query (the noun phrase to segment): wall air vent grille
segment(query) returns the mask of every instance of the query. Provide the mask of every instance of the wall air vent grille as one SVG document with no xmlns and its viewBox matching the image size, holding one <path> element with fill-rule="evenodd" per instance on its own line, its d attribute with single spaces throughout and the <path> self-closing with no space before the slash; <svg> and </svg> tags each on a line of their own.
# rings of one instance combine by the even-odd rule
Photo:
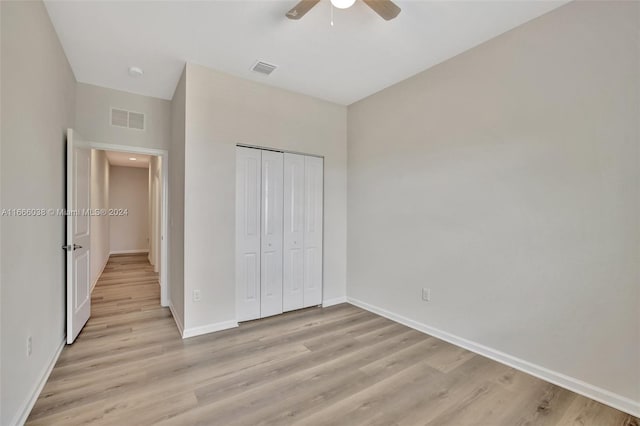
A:
<svg viewBox="0 0 640 426">
<path fill-rule="evenodd" d="M 111 125 L 121 127 L 128 127 L 128 111 L 124 110 L 113 108 L 111 110 Z"/>
<path fill-rule="evenodd" d="M 114 126 L 121 127 L 138 130 L 145 130 L 145 114 L 142 113 L 129 111 L 117 108 L 111 108 L 111 125 Z"/>
<path fill-rule="evenodd" d="M 253 72 L 254 71 L 262 74 L 269 75 L 277 68 L 277 67 L 278 66 L 267 63 L 259 61 L 252 67 Z"/>
<path fill-rule="evenodd" d="M 141 113 L 133 112 L 129 112 L 129 128 L 139 130 L 144 130 L 145 126 L 145 115 Z"/>
</svg>

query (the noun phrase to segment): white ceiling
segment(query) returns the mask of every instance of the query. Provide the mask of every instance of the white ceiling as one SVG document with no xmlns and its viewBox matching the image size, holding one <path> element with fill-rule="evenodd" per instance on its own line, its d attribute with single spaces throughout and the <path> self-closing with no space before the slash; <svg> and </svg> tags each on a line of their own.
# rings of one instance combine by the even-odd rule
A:
<svg viewBox="0 0 640 426">
<path fill-rule="evenodd" d="M 123 152 L 105 151 L 108 160 L 111 166 L 117 166 L 134 167 L 145 168 L 149 168 L 150 155 L 135 154 Z M 130 160 L 130 158 L 134 158 L 137 160 Z"/>
<path fill-rule="evenodd" d="M 185 62 L 192 62 L 255 81 L 347 105 L 456 55 L 561 5 L 567 1 L 516 0 L 500 1 L 443 1 L 395 0 L 403 10 L 396 19 L 386 22 L 360 1 L 348 10 L 335 10 L 334 27 L 330 26 L 330 5 L 328 0 L 323 0 L 299 21 L 291 21 L 284 15 L 298 0 L 156 1 L 63 1 L 47 0 L 46 6 L 78 81 L 170 100 Z M 268 77 L 249 71 L 257 59 L 278 65 L 278 69 Z M 127 70 L 130 66 L 139 66 L 146 72 L 142 78 L 129 77 Z"/>
</svg>

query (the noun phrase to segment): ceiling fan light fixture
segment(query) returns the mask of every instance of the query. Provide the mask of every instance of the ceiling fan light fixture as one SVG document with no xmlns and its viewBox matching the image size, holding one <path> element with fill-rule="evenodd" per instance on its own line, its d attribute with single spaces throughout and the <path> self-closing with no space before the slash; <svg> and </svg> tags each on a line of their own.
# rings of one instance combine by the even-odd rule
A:
<svg viewBox="0 0 640 426">
<path fill-rule="evenodd" d="M 330 0 L 332 5 L 337 8 L 340 9 L 346 9 L 354 5 L 355 1 L 356 0 Z"/>
<path fill-rule="evenodd" d="M 399 14 L 401 10 L 392 0 L 363 0 L 364 3 L 382 18 L 387 21 L 394 19 Z M 293 8 L 286 13 L 286 17 L 292 20 L 299 20 L 316 5 L 321 1 L 319 0 L 300 0 Z M 353 6 L 356 0 L 330 0 L 332 14 L 333 12 L 333 7 L 341 9 L 345 9 Z"/>
</svg>

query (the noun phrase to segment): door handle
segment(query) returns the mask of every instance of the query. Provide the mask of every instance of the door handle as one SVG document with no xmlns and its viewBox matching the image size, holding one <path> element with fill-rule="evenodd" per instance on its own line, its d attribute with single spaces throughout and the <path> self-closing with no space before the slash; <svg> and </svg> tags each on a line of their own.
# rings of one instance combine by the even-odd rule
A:
<svg viewBox="0 0 640 426">
<path fill-rule="evenodd" d="M 76 250 L 82 248 L 82 246 L 81 245 L 73 244 L 73 250 Z"/>
<path fill-rule="evenodd" d="M 70 251 L 74 251 L 78 249 L 82 248 L 82 246 L 77 244 L 72 244 L 74 245 L 66 245 L 62 246 L 62 249 L 65 250 Z"/>
</svg>

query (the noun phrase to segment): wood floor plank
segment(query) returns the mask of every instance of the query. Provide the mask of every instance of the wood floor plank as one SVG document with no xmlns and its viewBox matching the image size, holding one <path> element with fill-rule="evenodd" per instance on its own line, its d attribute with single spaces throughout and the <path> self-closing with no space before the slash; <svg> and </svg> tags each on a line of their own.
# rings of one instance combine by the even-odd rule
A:
<svg viewBox="0 0 640 426">
<path fill-rule="evenodd" d="M 555 425 L 638 426 L 638 420 L 621 412 L 412 329 L 347 304 L 301 310 L 242 324 L 237 328 L 182 340 L 169 310 L 161 307 L 158 277 L 144 254 L 112 255 L 93 292 L 91 318 L 73 345 L 65 347 L 28 419 L 27 425 L 252 425 L 423 425 L 550 426 Z"/>
<path fill-rule="evenodd" d="M 600 403 L 585 397 L 578 395 L 573 401 L 571 405 L 564 413 L 559 424 L 570 426 L 596 426 L 600 425 L 623 426 L 637 426 L 639 422 L 638 419 L 621 412 L 609 408 Z"/>
</svg>

